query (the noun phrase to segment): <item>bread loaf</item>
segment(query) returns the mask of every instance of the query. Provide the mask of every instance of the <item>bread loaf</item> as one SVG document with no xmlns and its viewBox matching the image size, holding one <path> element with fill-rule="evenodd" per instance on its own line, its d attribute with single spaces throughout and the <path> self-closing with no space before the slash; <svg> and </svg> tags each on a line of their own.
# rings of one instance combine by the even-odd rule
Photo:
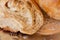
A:
<svg viewBox="0 0 60 40">
<path fill-rule="evenodd" d="M 38 33 L 42 35 L 52 35 L 60 33 L 60 21 L 55 20 L 50 18 L 46 18 L 45 22 L 41 29 L 36 33 Z"/>
<path fill-rule="evenodd" d="M 43 24 L 43 16 L 37 5 L 32 1 L 30 0 L 0 0 L 0 11 L 1 9 L 0 14 L 1 14 L 0 21 L 0 27 L 4 29 L 5 30 L 12 31 L 10 32 L 15 32 L 19 31 L 24 34 L 29 34 L 30 35 L 34 34 L 38 29 L 39 31 L 39 27 L 40 29 Z"/>
<path fill-rule="evenodd" d="M 52 18 L 57 19 L 55 20 L 60 20 L 60 0 L 35 0 L 42 9 Z"/>
</svg>

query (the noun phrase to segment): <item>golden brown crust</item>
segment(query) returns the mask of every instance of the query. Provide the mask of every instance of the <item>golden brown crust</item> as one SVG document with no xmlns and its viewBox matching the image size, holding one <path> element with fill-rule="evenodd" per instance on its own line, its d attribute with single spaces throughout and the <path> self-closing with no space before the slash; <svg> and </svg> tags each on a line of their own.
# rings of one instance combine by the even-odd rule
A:
<svg viewBox="0 0 60 40">
<path fill-rule="evenodd" d="M 47 14 L 52 18 L 57 19 L 55 20 L 60 20 L 60 0 L 36 0 L 36 1 L 44 11 L 46 11 Z"/>
<path fill-rule="evenodd" d="M 39 34 L 44 35 L 51 35 L 60 33 L 60 21 L 57 21 L 53 19 L 47 18 L 44 24 L 40 30 L 38 32 Z"/>
</svg>

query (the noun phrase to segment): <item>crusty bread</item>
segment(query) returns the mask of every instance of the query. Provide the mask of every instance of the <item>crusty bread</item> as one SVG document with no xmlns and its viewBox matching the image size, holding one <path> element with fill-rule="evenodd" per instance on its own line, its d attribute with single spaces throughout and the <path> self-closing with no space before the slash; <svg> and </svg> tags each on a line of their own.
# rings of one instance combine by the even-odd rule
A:
<svg viewBox="0 0 60 40">
<path fill-rule="evenodd" d="M 60 20 L 60 0 L 35 0 L 44 11 L 52 18 L 57 19 L 55 20 Z"/>
<path fill-rule="evenodd" d="M 1 10 L 0 14 L 2 14 L 4 15 L 1 15 L 0 20 L 0 27 L 4 29 L 5 30 L 12 31 L 10 32 L 15 32 L 20 31 L 22 33 L 31 35 L 34 34 L 38 29 L 39 31 L 39 29 L 43 24 L 43 16 L 37 5 L 31 0 L 0 0 L 0 10 Z"/>
<path fill-rule="evenodd" d="M 46 19 L 43 26 L 42 27 L 37 33 L 38 33 L 42 35 L 52 35 L 60 33 L 60 21 L 55 20 L 50 18 L 46 18 Z"/>
</svg>

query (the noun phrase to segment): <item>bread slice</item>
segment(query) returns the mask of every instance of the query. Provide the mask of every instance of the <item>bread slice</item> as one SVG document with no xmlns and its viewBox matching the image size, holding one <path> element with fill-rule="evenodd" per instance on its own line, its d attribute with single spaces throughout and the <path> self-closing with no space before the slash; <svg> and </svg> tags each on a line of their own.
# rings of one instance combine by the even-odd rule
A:
<svg viewBox="0 0 60 40">
<path fill-rule="evenodd" d="M 39 27 L 40 29 L 43 24 L 43 16 L 37 5 L 31 0 L 24 0 L 26 1 L 20 0 L 1 0 L 0 3 L 1 8 L 0 6 L 0 8 L 4 15 L 4 17 L 1 17 L 0 20 L 0 27 L 4 29 L 5 30 L 12 31 L 10 32 L 15 32 L 19 31 L 24 34 L 29 34 L 30 35 L 34 34 L 38 29 L 39 31 Z M 4 5 L 1 5 L 2 4 Z M 1 14 L 2 14 L 2 13 L 1 12 Z"/>
<path fill-rule="evenodd" d="M 52 35 L 60 33 L 60 21 L 57 21 L 53 19 L 47 18 L 46 19 L 46 20 L 44 24 L 41 29 L 36 33 L 38 33 L 42 35 Z"/>
<path fill-rule="evenodd" d="M 44 11 L 52 18 L 57 19 L 55 20 L 60 20 L 60 0 L 35 0 Z"/>
</svg>

